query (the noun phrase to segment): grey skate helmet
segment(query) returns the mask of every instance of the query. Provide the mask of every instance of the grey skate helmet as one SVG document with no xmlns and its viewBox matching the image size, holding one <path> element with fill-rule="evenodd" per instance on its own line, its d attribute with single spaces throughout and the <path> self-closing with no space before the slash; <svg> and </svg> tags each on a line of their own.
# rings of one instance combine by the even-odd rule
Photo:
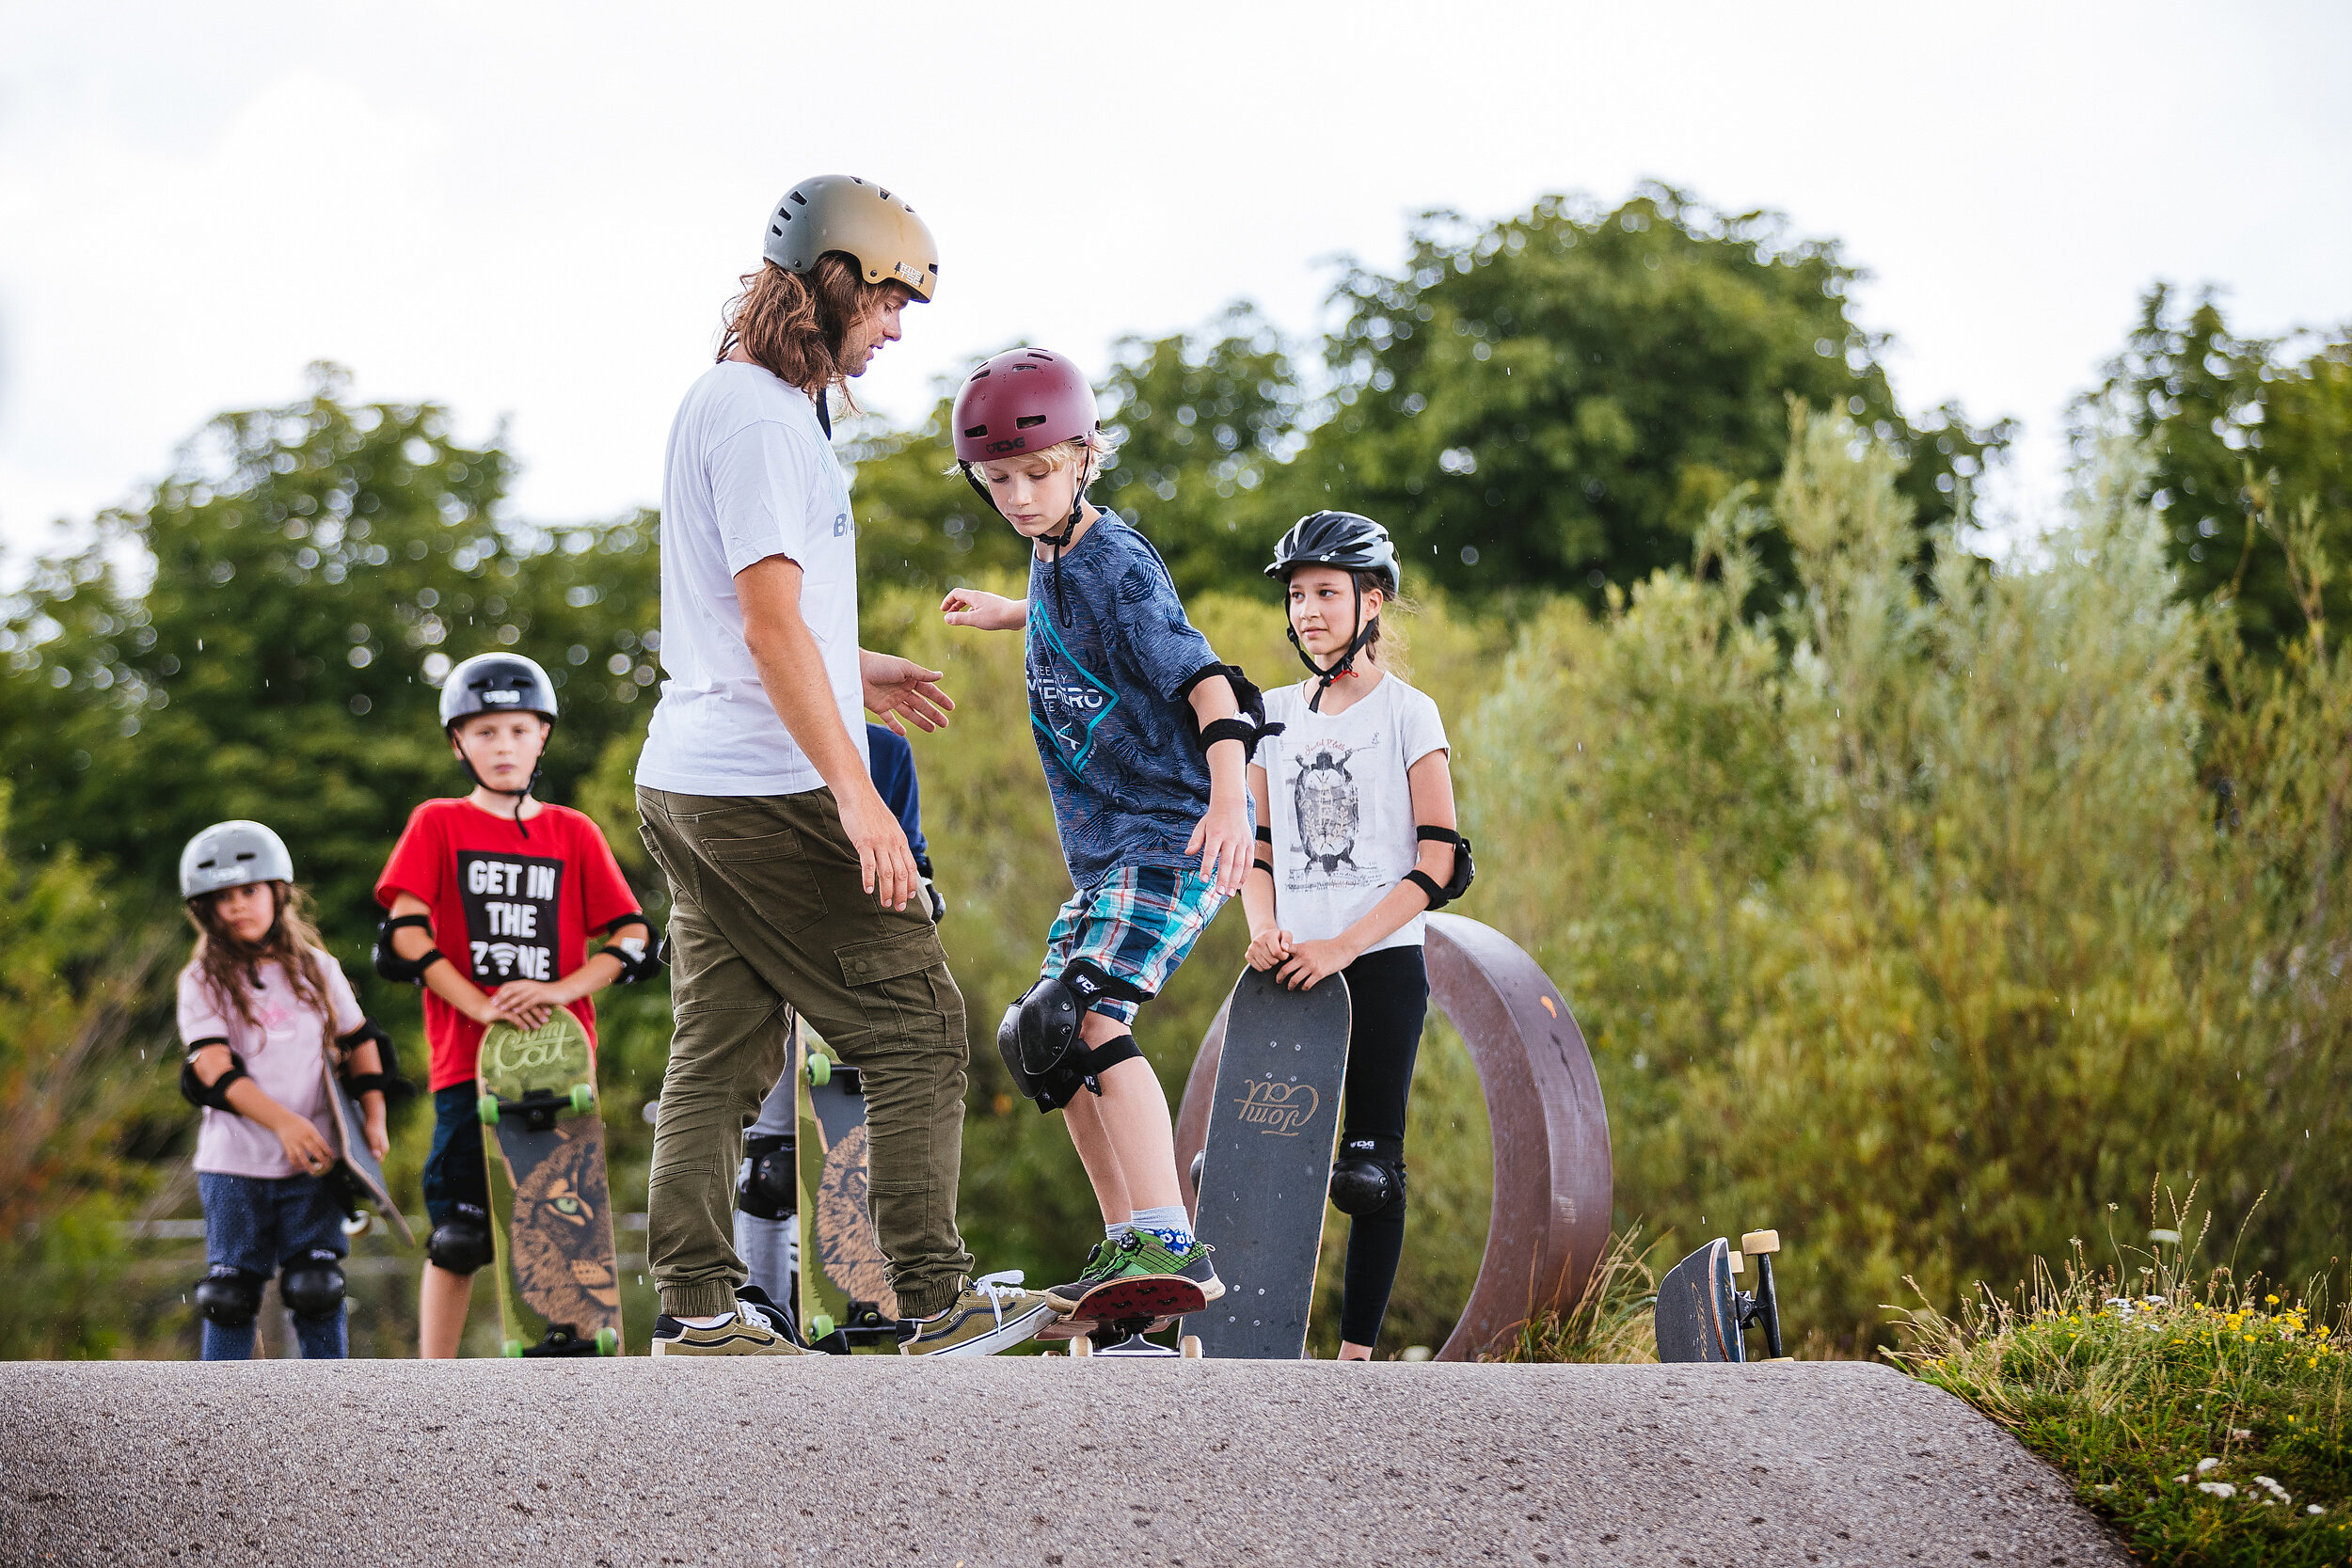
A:
<svg viewBox="0 0 2352 1568">
<path fill-rule="evenodd" d="M 559 712 L 553 686 L 544 669 L 526 656 L 489 652 L 468 658 L 450 671 L 440 689 L 439 716 L 445 731 L 465 718 L 486 712 L 521 710 L 535 712 L 552 723 Z"/>
<path fill-rule="evenodd" d="M 777 203 L 768 222 L 763 244 L 763 258 L 788 272 L 807 274 L 825 252 L 839 251 L 854 260 L 866 283 L 899 282 L 923 303 L 933 298 L 939 272 L 937 246 L 927 225 L 903 199 L 883 187 L 855 177 L 830 175 L 801 181 Z"/>
<path fill-rule="evenodd" d="M 236 819 L 211 825 L 192 838 L 183 849 L 178 869 L 182 898 L 192 899 L 227 889 L 260 882 L 294 880 L 290 852 L 281 838 L 268 827 L 253 820 Z"/>
<path fill-rule="evenodd" d="M 1363 577 L 1370 576 L 1390 599 L 1400 595 L 1400 572 L 1395 546 L 1385 527 L 1367 517 L 1350 512 L 1320 511 L 1300 518 L 1277 544 L 1274 561 L 1263 570 L 1268 577 L 1286 583 L 1295 571 L 1306 566 L 1327 566 L 1349 573 L 1355 591 L 1357 631 L 1341 657 L 1328 668 L 1317 664 L 1304 648 L 1294 626 L 1287 633 L 1298 657 L 1319 682 L 1308 706 L 1318 713 L 1321 700 L 1335 681 L 1352 673 L 1357 656 L 1375 643 L 1379 635 L 1379 615 L 1362 616 Z"/>
</svg>

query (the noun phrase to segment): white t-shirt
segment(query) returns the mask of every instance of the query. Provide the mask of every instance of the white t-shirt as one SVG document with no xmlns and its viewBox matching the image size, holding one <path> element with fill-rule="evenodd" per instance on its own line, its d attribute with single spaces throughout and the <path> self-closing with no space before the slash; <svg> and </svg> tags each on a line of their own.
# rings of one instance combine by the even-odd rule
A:
<svg viewBox="0 0 2352 1568">
<path fill-rule="evenodd" d="M 1428 696 L 1386 673 L 1372 690 L 1341 714 L 1310 712 L 1302 687 L 1290 685 L 1266 694 L 1267 719 L 1284 725 L 1283 733 L 1260 742 L 1254 760 L 1267 770 L 1278 924 L 1301 941 L 1335 938 L 1379 902 L 1416 864 L 1419 845 L 1406 772 L 1413 762 L 1449 746 L 1438 707 Z M 1419 914 L 1367 951 L 1422 943 L 1426 920 Z"/>
<path fill-rule="evenodd" d="M 342 968 L 325 952 L 313 949 L 333 1019 L 324 1021 L 297 998 L 279 963 L 262 964 L 250 1001 L 259 1026 L 248 1023 L 209 986 L 193 963 L 179 974 L 177 992 L 178 1023 L 183 1044 L 223 1039 L 241 1059 L 251 1080 L 275 1101 L 309 1120 L 332 1146 L 334 1132 L 325 1091 L 323 1067 L 327 1024 L 338 1037 L 358 1027 L 364 1018 Z M 193 1168 L 200 1172 L 274 1179 L 298 1175 L 277 1134 L 236 1112 L 203 1108 Z"/>
<path fill-rule="evenodd" d="M 773 709 L 748 648 L 734 575 L 765 558 L 786 556 L 803 570 L 799 609 L 817 643 L 847 732 L 863 758 L 866 743 L 858 649 L 856 541 L 848 486 L 809 396 L 759 366 L 729 361 L 715 365 L 690 388 L 675 418 L 668 443 L 660 530 L 660 658 L 666 676 L 635 776 L 640 784 L 673 792 L 726 797 L 794 794 L 821 787 L 822 779 Z"/>
</svg>

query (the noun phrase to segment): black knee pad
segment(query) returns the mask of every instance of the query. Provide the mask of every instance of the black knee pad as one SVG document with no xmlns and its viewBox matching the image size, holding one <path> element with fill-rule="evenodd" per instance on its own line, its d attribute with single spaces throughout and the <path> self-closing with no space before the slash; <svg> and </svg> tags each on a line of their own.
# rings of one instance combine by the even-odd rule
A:
<svg viewBox="0 0 2352 1568">
<path fill-rule="evenodd" d="M 764 1220 L 780 1221 L 797 1212 L 796 1141 L 791 1135 L 756 1135 L 746 1138 L 744 1161 L 739 1176 L 738 1199 L 739 1212 Z"/>
<path fill-rule="evenodd" d="M 346 1282 L 340 1255 L 324 1248 L 309 1251 L 302 1258 L 284 1264 L 279 1279 L 279 1297 L 297 1319 L 316 1320 L 332 1316 L 340 1310 L 345 1292 Z"/>
<path fill-rule="evenodd" d="M 233 1328 L 250 1325 L 258 1314 L 266 1276 L 225 1264 L 214 1264 L 193 1291 L 193 1302 L 201 1317 L 223 1327 Z"/>
<path fill-rule="evenodd" d="M 1140 1003 L 1151 1000 L 1151 993 L 1110 975 L 1089 959 L 1072 963 L 1059 977 L 1038 981 L 1006 1012 L 998 1033 L 998 1049 L 1020 1092 L 1046 1113 L 1063 1107 L 1082 1086 L 1099 1094 L 1098 1074 L 1118 1062 L 1140 1053 L 1127 1035 L 1089 1051 L 1082 1044 L 1081 1024 L 1085 1014 L 1105 998 Z"/>
<path fill-rule="evenodd" d="M 428 1239 L 426 1248 L 429 1260 L 445 1272 L 469 1275 L 492 1260 L 494 1252 L 486 1212 L 475 1205 L 461 1203 L 453 1206 L 452 1218 L 435 1228 Z"/>
<path fill-rule="evenodd" d="M 1343 1136 L 1332 1170 L 1328 1194 L 1333 1206 L 1354 1218 L 1392 1210 L 1401 1212 L 1406 1205 L 1406 1179 L 1401 1140 L 1389 1137 Z"/>
</svg>

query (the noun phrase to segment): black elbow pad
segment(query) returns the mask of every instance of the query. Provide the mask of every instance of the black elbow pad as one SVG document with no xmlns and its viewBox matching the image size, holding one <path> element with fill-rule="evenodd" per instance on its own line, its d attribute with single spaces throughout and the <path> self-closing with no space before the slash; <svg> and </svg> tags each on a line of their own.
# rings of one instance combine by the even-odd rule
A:
<svg viewBox="0 0 2352 1568">
<path fill-rule="evenodd" d="M 653 977 L 664 967 L 666 943 L 653 943 L 648 941 L 649 927 L 642 918 L 628 917 L 615 923 L 609 930 L 617 931 L 634 925 L 641 934 L 616 938 L 599 949 L 599 953 L 614 957 L 623 966 L 617 978 L 620 983 L 635 983 Z"/>
<path fill-rule="evenodd" d="M 1475 871 L 1470 841 L 1452 829 L 1421 825 L 1417 830 L 1417 841 L 1449 842 L 1454 848 L 1454 870 L 1442 889 L 1433 879 L 1417 868 L 1407 873 L 1405 879 L 1421 887 L 1428 900 L 1427 909 L 1433 911 L 1462 896 L 1474 880 Z"/>
<path fill-rule="evenodd" d="M 230 1052 L 230 1067 L 208 1086 L 202 1082 L 195 1069 L 195 1057 L 199 1050 L 214 1044 L 226 1045 L 226 1040 L 199 1041 L 188 1053 L 183 1063 L 180 1079 L 180 1089 L 184 1099 L 194 1105 L 236 1114 L 227 1099 L 228 1088 L 236 1081 L 249 1076 L 240 1055 Z"/>
<path fill-rule="evenodd" d="M 1237 665 L 1220 664 L 1206 667 L 1186 682 L 1180 698 L 1206 679 L 1223 677 L 1234 695 L 1240 717 L 1212 721 L 1199 729 L 1198 740 L 1204 752 L 1211 746 L 1224 739 L 1237 739 L 1244 745 L 1246 760 L 1254 757 L 1255 745 L 1264 737 L 1282 733 L 1282 724 L 1266 724 L 1263 694 Z"/>
<path fill-rule="evenodd" d="M 389 918 L 380 925 L 373 956 L 374 966 L 380 976 L 394 983 L 421 984 L 423 974 L 433 963 L 445 960 L 445 956 L 433 948 L 415 959 L 401 958 L 393 944 L 393 934 L 402 928 L 414 927 L 431 932 L 431 921 L 427 916 L 412 914 Z"/>
<path fill-rule="evenodd" d="M 356 1028 L 336 1039 L 340 1053 L 338 1071 L 347 1092 L 356 1097 L 373 1091 L 384 1093 L 389 1101 L 408 1099 L 416 1093 L 416 1085 L 400 1076 L 397 1050 L 391 1037 L 372 1021 L 365 1020 Z M 379 1055 L 379 1069 L 374 1073 L 359 1073 L 350 1068 L 350 1053 L 370 1039 L 375 1043 Z"/>
</svg>

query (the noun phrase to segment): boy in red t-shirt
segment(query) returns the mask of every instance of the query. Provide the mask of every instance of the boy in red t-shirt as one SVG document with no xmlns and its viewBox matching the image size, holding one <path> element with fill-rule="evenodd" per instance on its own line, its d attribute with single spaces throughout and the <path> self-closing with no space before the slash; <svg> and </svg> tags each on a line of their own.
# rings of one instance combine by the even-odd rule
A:
<svg viewBox="0 0 2352 1568">
<path fill-rule="evenodd" d="M 642 979 L 659 967 L 648 947 L 649 927 L 597 826 L 582 813 L 531 798 L 558 705 L 542 667 L 519 655 L 489 654 L 468 659 L 450 672 L 441 688 L 440 715 L 454 753 L 475 788 L 465 798 L 431 800 L 417 807 L 376 885 L 376 898 L 389 911 L 379 935 L 375 963 L 386 978 L 422 985 L 437 1130 L 421 1180 L 433 1228 L 421 1292 L 421 1355 L 434 1359 L 456 1354 L 469 1304 L 472 1273 L 492 1259 L 486 1178 L 474 1083 L 479 1044 L 488 1025 L 501 1022 L 535 1029 L 559 1006 L 570 1007 L 595 1042 L 594 993 L 615 981 Z M 591 934 L 613 939 L 590 953 Z"/>
</svg>

